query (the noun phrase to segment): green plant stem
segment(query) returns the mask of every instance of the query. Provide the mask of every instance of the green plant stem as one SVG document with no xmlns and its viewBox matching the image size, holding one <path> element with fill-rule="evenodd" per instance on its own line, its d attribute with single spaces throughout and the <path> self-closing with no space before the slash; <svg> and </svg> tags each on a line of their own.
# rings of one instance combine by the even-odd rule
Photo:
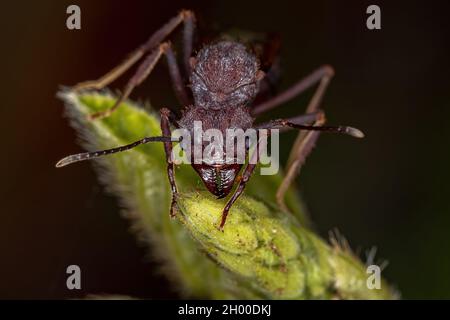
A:
<svg viewBox="0 0 450 320">
<path fill-rule="evenodd" d="M 253 175 L 244 195 L 232 209 L 224 232 L 218 231 L 216 223 L 224 204 L 203 191 L 204 187 L 192 168 L 186 165 L 177 168 L 176 180 L 181 192 L 179 221 L 169 218 L 170 191 L 166 174 L 166 166 L 163 148 L 160 143 L 150 143 L 125 152 L 102 158 L 95 161 L 100 179 L 110 192 L 118 196 L 127 216 L 133 220 L 133 229 L 146 244 L 150 244 L 155 257 L 161 262 L 161 268 L 185 296 L 217 299 L 221 298 L 322 299 L 342 298 L 347 299 L 380 299 L 396 297 L 384 280 L 381 289 L 369 290 L 366 284 L 367 276 L 365 266 L 348 250 L 337 245 L 331 246 L 307 229 L 308 219 L 301 201 L 294 189 L 288 192 L 287 203 L 292 215 L 280 211 L 275 204 L 275 191 L 282 178 L 281 174 L 272 176 Z M 158 117 L 131 103 L 124 103 L 109 117 L 101 120 L 86 121 L 87 115 L 111 107 L 115 98 L 107 93 L 86 93 L 79 95 L 70 91 L 60 92 L 60 97 L 66 102 L 68 114 L 88 150 L 105 149 L 127 144 L 147 136 L 161 135 Z"/>
</svg>

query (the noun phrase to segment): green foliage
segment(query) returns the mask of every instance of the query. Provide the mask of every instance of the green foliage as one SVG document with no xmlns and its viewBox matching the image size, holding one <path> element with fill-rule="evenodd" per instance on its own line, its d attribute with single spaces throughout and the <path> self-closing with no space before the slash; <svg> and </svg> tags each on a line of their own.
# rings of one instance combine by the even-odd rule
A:
<svg viewBox="0 0 450 320">
<path fill-rule="evenodd" d="M 133 221 L 133 230 L 147 243 L 152 245 L 152 251 L 161 262 L 163 271 L 172 279 L 181 292 L 187 296 L 216 299 L 221 298 L 322 299 L 339 298 L 374 299 L 395 297 L 385 282 L 380 290 L 368 290 L 366 284 L 367 274 L 364 266 L 350 251 L 337 246 L 330 246 L 307 229 L 308 220 L 297 192 L 290 190 L 287 196 L 287 204 L 293 214 L 281 212 L 275 204 L 275 191 L 281 180 L 282 175 L 266 176 L 254 175 L 245 192 L 230 212 L 224 232 L 216 229 L 225 202 L 204 191 L 202 183 L 190 166 L 182 165 L 177 168 L 176 179 L 180 192 L 178 221 L 169 218 L 170 191 L 167 178 L 163 146 L 159 143 L 150 143 L 125 152 L 96 160 L 99 176 L 107 189 L 118 196 L 127 214 Z M 161 135 L 158 116 L 131 103 L 123 103 L 111 117 L 90 122 L 85 119 L 88 114 L 108 108 L 113 104 L 114 97 L 105 93 L 86 93 L 78 95 L 70 91 L 59 93 L 67 105 L 68 114 L 88 150 L 106 149 L 130 143 L 143 137 Z"/>
</svg>

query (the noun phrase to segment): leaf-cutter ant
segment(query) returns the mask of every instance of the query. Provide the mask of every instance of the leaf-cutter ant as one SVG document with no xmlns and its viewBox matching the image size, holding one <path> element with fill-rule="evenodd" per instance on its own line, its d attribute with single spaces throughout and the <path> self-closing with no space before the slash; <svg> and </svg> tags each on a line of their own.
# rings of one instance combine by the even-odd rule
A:
<svg viewBox="0 0 450 320">
<path fill-rule="evenodd" d="M 277 191 L 276 198 L 281 208 L 287 209 L 284 203 L 284 196 L 290 184 L 298 173 L 305 159 L 311 151 L 321 131 L 344 133 L 359 138 L 364 136 L 362 132 L 355 128 L 344 126 L 324 126 L 325 119 L 323 111 L 319 110 L 320 101 L 334 72 L 330 65 L 321 67 L 283 92 L 257 104 L 254 99 L 267 89 L 271 76 L 275 69 L 270 67 L 264 72 L 261 67 L 265 62 L 260 59 L 244 45 L 235 41 L 218 41 L 204 45 L 195 56 L 192 56 L 195 27 L 195 17 L 192 11 L 183 10 L 158 30 L 141 46 L 130 54 L 128 58 L 101 78 L 76 85 L 73 90 L 102 89 L 120 76 L 143 57 L 142 61 L 133 76 L 129 80 L 120 96 L 110 109 L 90 115 L 91 120 L 108 116 L 129 96 L 133 89 L 145 80 L 161 57 L 165 56 L 176 96 L 184 109 L 180 118 L 167 108 L 160 109 L 162 137 L 148 137 L 125 146 L 101 151 L 83 153 L 69 156 L 59 161 L 56 166 L 60 167 L 76 162 L 131 149 L 141 144 L 152 142 L 163 142 L 166 155 L 167 169 L 172 195 L 170 213 L 173 217 L 178 194 L 174 172 L 174 164 L 171 158 L 172 142 L 180 142 L 180 139 L 171 138 L 171 126 L 193 131 L 193 121 L 202 121 L 204 129 L 215 128 L 225 133 L 226 128 L 257 129 L 296 129 L 305 130 L 300 132 L 292 150 L 285 177 Z M 219 198 L 226 197 L 237 183 L 236 189 L 224 207 L 219 228 L 223 229 L 230 208 L 242 193 L 256 166 L 258 153 L 254 152 L 252 156 L 256 161 L 248 162 L 240 175 L 243 164 L 229 164 L 224 162 L 192 164 L 209 191 Z M 266 123 L 254 124 L 255 117 L 292 99 L 317 83 L 317 88 L 306 109 L 306 113 L 296 117 L 271 121 Z M 183 24 L 183 74 L 180 70 L 170 43 L 164 41 L 180 24 Z M 265 49 L 274 53 L 274 47 L 269 44 Z M 192 92 L 187 91 L 188 86 Z"/>
</svg>

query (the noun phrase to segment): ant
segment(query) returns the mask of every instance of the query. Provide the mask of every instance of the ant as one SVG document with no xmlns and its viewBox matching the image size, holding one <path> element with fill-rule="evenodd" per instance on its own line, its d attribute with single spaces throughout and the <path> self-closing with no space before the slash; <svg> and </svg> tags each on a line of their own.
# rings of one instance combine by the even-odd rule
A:
<svg viewBox="0 0 450 320">
<path fill-rule="evenodd" d="M 171 138 L 171 126 L 193 131 L 194 121 L 202 121 L 203 127 L 217 129 L 224 133 L 228 128 L 255 129 L 296 129 L 305 130 L 300 132 L 291 153 L 286 175 L 277 192 L 276 197 L 278 204 L 287 211 L 284 198 L 286 192 L 318 138 L 321 131 L 344 133 L 360 139 L 365 135 L 357 129 L 345 126 L 324 126 L 325 120 L 324 112 L 318 109 L 321 99 L 335 71 L 329 65 L 321 67 L 283 92 L 258 104 L 253 103 L 256 97 L 270 81 L 271 68 L 266 72 L 261 70 L 261 63 L 256 55 L 239 42 L 222 40 L 204 45 L 195 56 L 192 56 L 196 21 L 193 11 L 183 10 L 158 30 L 141 46 L 131 53 L 125 61 L 97 80 L 80 83 L 73 87 L 75 91 L 90 89 L 102 89 L 119 77 L 139 60 L 144 58 L 134 74 L 129 80 L 112 108 L 89 115 L 90 120 L 106 117 L 113 113 L 135 88 L 145 80 L 161 57 L 165 56 L 174 90 L 178 100 L 184 108 L 180 117 L 165 107 L 160 110 L 162 137 L 148 137 L 125 146 L 106 150 L 71 155 L 59 161 L 56 166 L 60 167 L 76 162 L 131 149 L 141 144 L 152 142 L 163 142 L 166 156 L 168 178 L 171 186 L 172 198 L 169 215 L 174 216 L 178 194 L 174 172 L 174 164 L 171 158 L 172 142 L 181 142 L 180 138 Z M 240 174 L 243 164 L 230 164 L 218 159 L 214 162 L 191 163 L 193 167 L 199 175 L 209 191 L 219 198 L 226 197 L 237 183 L 236 190 L 229 199 L 223 210 L 219 229 L 223 230 L 230 208 L 243 192 L 258 162 L 258 152 L 253 152 L 252 157 Z M 292 99 L 317 83 L 317 88 L 306 109 L 306 113 L 297 117 L 276 120 L 254 125 L 255 117 Z M 180 70 L 170 43 L 164 39 L 183 23 L 183 75 Z M 257 146 L 262 142 L 258 139 Z M 248 155 L 248 145 L 245 153 Z"/>
</svg>

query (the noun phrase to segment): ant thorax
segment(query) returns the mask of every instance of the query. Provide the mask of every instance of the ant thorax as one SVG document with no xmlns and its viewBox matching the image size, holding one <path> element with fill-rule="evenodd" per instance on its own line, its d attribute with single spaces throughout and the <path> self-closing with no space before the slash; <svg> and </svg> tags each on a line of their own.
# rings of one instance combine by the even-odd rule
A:
<svg viewBox="0 0 450 320">
<path fill-rule="evenodd" d="M 255 55 L 249 52 L 243 44 L 237 42 L 227 41 L 222 41 L 214 44 L 203 47 L 192 61 L 191 86 L 195 104 L 195 107 L 201 107 L 211 109 L 215 109 L 230 108 L 240 106 L 246 106 L 253 100 L 257 93 L 259 88 L 259 63 Z"/>
<path fill-rule="evenodd" d="M 214 129 L 218 129 L 225 135 L 227 129 L 243 129 L 244 131 L 252 127 L 254 119 L 251 116 L 247 107 L 246 106 L 226 107 L 219 109 L 209 109 L 209 108 L 193 106 L 185 109 L 182 112 L 182 117 L 178 121 L 179 127 L 189 130 L 193 135 L 194 125 L 195 121 L 201 121 L 203 130 Z"/>
</svg>

